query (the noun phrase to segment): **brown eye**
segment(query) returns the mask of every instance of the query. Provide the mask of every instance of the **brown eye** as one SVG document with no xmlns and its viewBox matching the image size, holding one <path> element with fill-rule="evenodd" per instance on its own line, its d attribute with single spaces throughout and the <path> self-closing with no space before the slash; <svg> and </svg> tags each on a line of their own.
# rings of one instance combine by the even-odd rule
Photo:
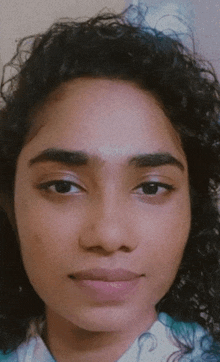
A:
<svg viewBox="0 0 220 362">
<path fill-rule="evenodd" d="M 66 193 L 70 192 L 72 186 L 70 182 L 62 181 L 58 181 L 60 182 L 56 182 L 53 187 L 54 187 L 55 191 L 59 193 Z"/>
<path fill-rule="evenodd" d="M 149 195 L 154 195 L 164 193 L 164 192 L 173 190 L 173 186 L 171 185 L 158 182 L 147 182 L 143 183 L 136 188 L 136 190 L 141 190 L 141 192 L 137 192 L 140 194 Z"/>
<path fill-rule="evenodd" d="M 145 183 L 147 184 L 143 184 L 142 187 L 143 193 L 152 195 L 157 193 L 158 191 L 159 186 L 155 183 Z"/>
<path fill-rule="evenodd" d="M 79 193 L 82 189 L 80 186 L 72 182 L 63 180 L 55 180 L 39 185 L 39 188 L 46 191 L 51 192 L 62 194 L 67 194 L 69 195 Z"/>
</svg>

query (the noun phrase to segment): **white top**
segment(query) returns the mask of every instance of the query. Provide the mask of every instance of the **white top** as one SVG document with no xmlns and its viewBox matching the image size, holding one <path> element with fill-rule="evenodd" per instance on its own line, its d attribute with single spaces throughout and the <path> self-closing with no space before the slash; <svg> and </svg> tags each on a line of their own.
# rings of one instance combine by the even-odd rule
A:
<svg viewBox="0 0 220 362">
<path fill-rule="evenodd" d="M 125 353 L 120 357 L 118 361 L 111 361 L 114 362 L 163 362 L 167 361 L 171 354 L 176 352 L 178 357 L 181 350 L 171 333 L 170 329 L 170 325 L 177 335 L 179 340 L 184 344 L 189 346 L 194 344 L 194 348 L 186 355 L 182 357 L 181 362 L 189 361 L 189 357 L 195 361 L 202 361 L 202 355 L 204 350 L 210 346 L 212 339 L 207 334 L 204 329 L 195 323 L 193 324 L 180 322 L 176 322 L 165 313 L 160 313 L 158 319 L 149 330 L 143 333 L 138 337 L 135 340 Z M 31 337 L 28 341 L 21 344 L 16 351 L 11 353 L 6 356 L 0 353 L 0 362 L 55 362 L 55 360 L 50 353 L 39 334 Z M 216 361 L 220 360 L 220 356 L 218 356 Z M 203 349 L 200 347 L 202 342 Z M 212 359 L 213 362 L 216 360 Z"/>
</svg>

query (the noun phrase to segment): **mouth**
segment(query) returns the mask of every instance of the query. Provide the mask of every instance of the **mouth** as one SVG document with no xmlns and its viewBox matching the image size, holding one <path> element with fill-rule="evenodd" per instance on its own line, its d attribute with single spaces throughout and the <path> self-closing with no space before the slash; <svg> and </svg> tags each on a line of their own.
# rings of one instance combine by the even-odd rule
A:
<svg viewBox="0 0 220 362">
<path fill-rule="evenodd" d="M 115 269 L 95 268 L 91 269 L 77 272 L 68 276 L 72 279 L 81 280 L 99 280 L 109 282 L 124 281 L 128 281 L 144 275 L 124 269 L 121 268 Z"/>
<path fill-rule="evenodd" d="M 129 271 L 121 268 L 112 270 L 108 269 L 98 268 L 100 269 L 93 269 L 77 272 L 72 275 L 69 275 L 70 279 L 72 279 L 74 283 L 85 295 L 99 303 L 108 302 L 116 302 L 123 301 L 129 296 L 134 295 L 141 278 L 141 276 L 145 275 Z"/>
</svg>

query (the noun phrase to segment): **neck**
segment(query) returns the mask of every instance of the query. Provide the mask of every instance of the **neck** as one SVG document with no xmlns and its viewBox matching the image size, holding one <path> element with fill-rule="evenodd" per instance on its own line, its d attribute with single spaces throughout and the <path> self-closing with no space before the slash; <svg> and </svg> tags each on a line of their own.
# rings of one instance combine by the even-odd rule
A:
<svg viewBox="0 0 220 362">
<path fill-rule="evenodd" d="M 45 343 L 57 362 L 89 362 L 97 362 L 97 360 L 108 362 L 112 362 L 118 360 L 132 344 L 137 337 L 142 333 L 148 330 L 152 325 L 156 319 L 156 312 L 147 319 L 145 320 L 136 321 L 131 326 L 131 323 L 122 330 L 114 331 L 89 331 L 79 327 L 64 319 L 51 310 L 48 309 L 46 326 L 43 337 Z"/>
</svg>

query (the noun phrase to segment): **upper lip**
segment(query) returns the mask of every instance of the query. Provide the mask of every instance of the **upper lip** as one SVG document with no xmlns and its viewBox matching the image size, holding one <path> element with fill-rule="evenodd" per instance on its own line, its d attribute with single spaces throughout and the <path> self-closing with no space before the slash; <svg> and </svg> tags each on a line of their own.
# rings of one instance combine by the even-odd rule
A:
<svg viewBox="0 0 220 362">
<path fill-rule="evenodd" d="M 79 280 L 99 280 L 112 282 L 117 281 L 128 281 L 141 276 L 141 274 L 120 268 L 116 269 L 95 268 L 93 269 L 86 270 L 75 272 L 76 273 L 70 275 L 71 278 Z"/>
</svg>

